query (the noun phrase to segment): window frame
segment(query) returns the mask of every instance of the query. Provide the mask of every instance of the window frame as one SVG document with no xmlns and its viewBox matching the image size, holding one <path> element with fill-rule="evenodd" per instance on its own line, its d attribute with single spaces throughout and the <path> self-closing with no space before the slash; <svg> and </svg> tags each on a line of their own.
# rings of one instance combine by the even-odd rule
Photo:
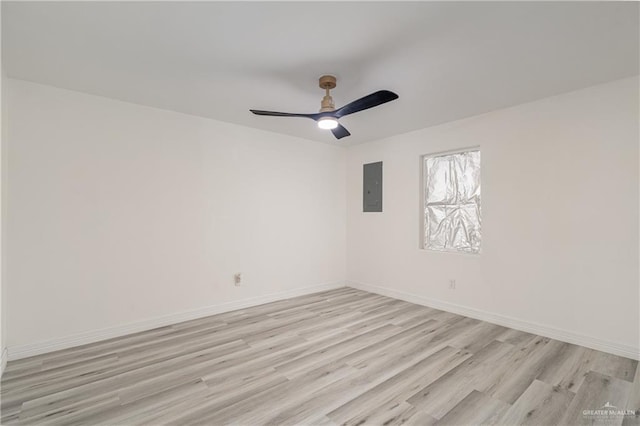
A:
<svg viewBox="0 0 640 426">
<path fill-rule="evenodd" d="M 449 150 L 439 151 L 419 156 L 420 178 L 419 216 L 420 220 L 419 225 L 419 249 L 426 253 L 436 253 L 451 254 L 476 257 L 482 255 L 482 241 L 478 252 L 461 251 L 453 249 L 447 249 L 439 250 L 426 247 L 426 230 L 427 226 L 426 209 L 426 197 L 427 177 L 425 161 L 430 158 L 451 155 L 475 151 L 479 151 L 481 156 L 480 171 L 480 184 L 482 189 L 482 153 L 480 144 L 479 145 Z M 480 209 L 480 218 L 482 222 L 482 198 L 481 196 Z"/>
</svg>

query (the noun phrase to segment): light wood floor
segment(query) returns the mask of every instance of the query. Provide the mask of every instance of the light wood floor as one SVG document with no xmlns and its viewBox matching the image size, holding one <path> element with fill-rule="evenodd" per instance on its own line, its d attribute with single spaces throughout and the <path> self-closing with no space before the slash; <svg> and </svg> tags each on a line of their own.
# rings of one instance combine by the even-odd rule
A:
<svg viewBox="0 0 640 426">
<path fill-rule="evenodd" d="M 58 424 L 160 425 L 221 424 L 263 425 L 314 424 L 389 425 L 402 423 L 420 425 L 466 425 L 489 424 L 520 425 L 639 424 L 640 416 L 616 416 L 608 419 L 585 417 L 582 410 L 598 410 L 608 402 L 619 409 L 640 407 L 640 372 L 635 361 L 350 288 L 343 288 L 223 314 L 67 350 L 10 362 L 1 381 L 2 425 L 47 423 Z"/>
</svg>

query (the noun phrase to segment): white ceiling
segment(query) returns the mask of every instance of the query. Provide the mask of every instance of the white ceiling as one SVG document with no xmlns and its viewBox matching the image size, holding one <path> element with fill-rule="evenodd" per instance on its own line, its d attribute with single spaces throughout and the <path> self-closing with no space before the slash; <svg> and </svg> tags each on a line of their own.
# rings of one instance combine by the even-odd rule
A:
<svg viewBox="0 0 640 426">
<path fill-rule="evenodd" d="M 8 76 L 142 104 L 336 144 L 357 144 L 637 74 L 639 61 L 639 5 L 635 2 L 374 2 L 287 2 L 283 3 L 249 2 L 136 2 L 2 2 L 3 64 Z M 353 135 L 337 142 L 328 131 L 319 130 L 311 119 L 259 117 L 249 113 L 249 108 L 293 112 L 317 112 L 323 92 L 317 85 L 317 78 L 324 73 L 336 74 L 339 83 L 333 94 L 337 107 L 381 88 L 399 93 L 399 100 L 341 119 Z"/>
</svg>

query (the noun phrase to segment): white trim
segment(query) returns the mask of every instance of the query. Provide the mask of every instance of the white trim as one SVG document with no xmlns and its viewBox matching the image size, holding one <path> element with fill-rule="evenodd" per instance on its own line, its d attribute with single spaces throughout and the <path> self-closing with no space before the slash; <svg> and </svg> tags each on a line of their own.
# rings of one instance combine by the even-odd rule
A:
<svg viewBox="0 0 640 426">
<path fill-rule="evenodd" d="M 311 286 L 240 300 L 213 305 L 193 310 L 181 312 L 128 324 L 97 330 L 84 332 L 73 335 L 25 345 L 12 346 L 8 347 L 8 360 L 10 361 L 96 342 L 169 325 L 213 315 L 304 295 L 345 287 L 345 283 L 340 281 Z M 5 357 L 6 349 L 3 355 L 3 367 L 7 357 Z"/>
<path fill-rule="evenodd" d="M 366 291 L 449 312 L 481 320 L 495 324 L 578 345 L 636 360 L 640 360 L 640 349 L 635 347 L 580 334 L 570 331 L 542 324 L 522 320 L 444 301 L 433 299 L 394 289 L 352 281 L 348 281 L 346 286 Z"/>
<path fill-rule="evenodd" d="M 0 376 L 1 377 L 4 372 L 7 363 L 8 357 L 8 350 L 6 347 L 2 349 L 1 357 Z"/>
</svg>

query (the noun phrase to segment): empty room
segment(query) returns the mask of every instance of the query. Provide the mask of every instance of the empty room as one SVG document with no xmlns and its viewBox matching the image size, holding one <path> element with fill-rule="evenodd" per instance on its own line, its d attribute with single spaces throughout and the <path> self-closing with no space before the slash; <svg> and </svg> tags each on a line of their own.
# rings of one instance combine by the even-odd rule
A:
<svg viewBox="0 0 640 426">
<path fill-rule="evenodd" d="M 5 425 L 303 425 L 307 426 L 640 425 L 640 2 L 429 2 L 1 1 L 1 333 L 0 424 Z"/>
</svg>

